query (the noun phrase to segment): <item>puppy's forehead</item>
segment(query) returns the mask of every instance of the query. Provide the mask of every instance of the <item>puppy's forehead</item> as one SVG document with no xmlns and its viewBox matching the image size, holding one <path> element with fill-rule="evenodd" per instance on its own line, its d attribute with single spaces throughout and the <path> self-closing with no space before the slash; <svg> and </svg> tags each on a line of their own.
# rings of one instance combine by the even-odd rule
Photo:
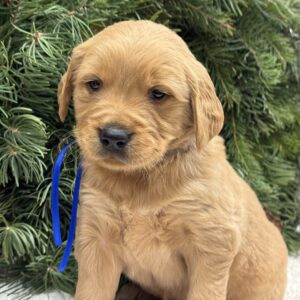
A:
<svg viewBox="0 0 300 300">
<path fill-rule="evenodd" d="M 92 39 L 101 41 L 103 43 L 107 42 L 117 41 L 125 45 L 127 44 L 130 45 L 134 44 L 138 46 L 139 45 L 162 47 L 165 46 L 177 51 L 185 51 L 189 52 L 188 48 L 184 41 L 174 32 L 168 28 L 163 25 L 159 24 L 149 21 L 142 20 L 140 21 L 126 21 L 117 23 L 106 28 L 93 37 Z"/>
<path fill-rule="evenodd" d="M 157 80 L 164 79 L 168 76 L 171 76 L 173 80 L 180 79 L 181 75 L 180 65 L 186 57 L 192 56 L 189 49 L 179 36 L 166 27 L 147 21 L 131 21 L 127 22 L 121 22 L 109 27 L 92 38 L 87 43 L 84 48 L 85 53 L 83 61 L 80 68 L 81 74 L 90 72 L 100 76 L 104 79 L 124 80 L 124 77 L 129 76 L 148 78 L 154 78 Z"/>
</svg>

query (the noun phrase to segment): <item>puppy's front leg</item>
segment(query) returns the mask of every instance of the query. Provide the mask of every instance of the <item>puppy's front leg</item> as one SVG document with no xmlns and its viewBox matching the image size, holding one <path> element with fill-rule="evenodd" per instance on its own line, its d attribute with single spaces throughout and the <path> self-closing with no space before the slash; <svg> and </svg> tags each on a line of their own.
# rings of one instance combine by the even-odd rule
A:
<svg viewBox="0 0 300 300">
<path fill-rule="evenodd" d="M 114 300 L 120 277 L 122 271 L 122 267 L 121 263 L 112 250 L 112 249 L 101 247 L 101 241 L 95 238 L 86 238 L 76 243 L 76 248 L 75 253 L 78 264 L 78 280 L 76 288 L 75 300 Z"/>
<path fill-rule="evenodd" d="M 109 252 L 109 250 L 99 246 L 99 241 L 90 239 L 86 241 L 84 245 L 80 245 L 76 250 L 76 257 L 78 264 L 78 280 L 76 288 L 75 300 L 114 300 L 122 270 L 121 262 L 115 257 L 113 252 Z"/>
<path fill-rule="evenodd" d="M 100 205 L 103 205 L 104 201 L 92 201 L 94 198 L 86 196 L 81 198 L 81 205 L 79 209 L 75 243 L 75 256 L 78 263 L 78 280 L 76 288 L 75 300 L 114 300 L 123 266 L 120 255 L 119 230 L 116 222 L 112 222 L 107 213 Z"/>
<path fill-rule="evenodd" d="M 190 262 L 188 265 L 189 274 L 190 278 L 189 290 L 188 291 L 187 300 L 225 300 L 226 298 L 228 281 L 229 275 L 229 271 L 232 261 L 232 260 L 224 258 L 218 257 L 210 254 L 208 255 L 195 256 L 192 265 Z"/>
<path fill-rule="evenodd" d="M 186 300 L 226 300 L 229 275 L 230 269 L 238 249 L 239 239 L 237 232 L 234 228 L 229 228 L 221 227 L 220 231 L 216 225 L 216 228 L 209 229 L 205 233 L 199 234 L 199 240 L 190 241 L 194 244 L 187 248 L 183 256 L 186 262 L 189 280 L 189 287 Z"/>
</svg>

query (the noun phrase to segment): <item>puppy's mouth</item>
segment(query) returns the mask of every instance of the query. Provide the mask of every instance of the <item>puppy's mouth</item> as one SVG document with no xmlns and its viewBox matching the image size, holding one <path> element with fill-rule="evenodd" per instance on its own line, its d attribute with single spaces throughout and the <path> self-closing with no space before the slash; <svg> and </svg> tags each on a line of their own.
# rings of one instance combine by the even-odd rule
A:
<svg viewBox="0 0 300 300">
<path fill-rule="evenodd" d="M 106 168 L 113 170 L 122 170 L 124 171 L 129 170 L 148 169 L 153 167 L 164 157 L 163 153 L 159 153 L 154 149 L 147 155 L 130 151 L 129 150 L 121 153 L 110 151 L 108 151 L 102 148 L 103 149 L 98 149 L 96 157 L 96 163 Z"/>
<path fill-rule="evenodd" d="M 117 164 L 115 163 L 122 164 L 130 164 L 128 156 L 126 152 L 110 151 L 103 149 L 99 149 L 98 153 L 97 153 L 99 157 L 100 158 L 109 164 Z"/>
</svg>

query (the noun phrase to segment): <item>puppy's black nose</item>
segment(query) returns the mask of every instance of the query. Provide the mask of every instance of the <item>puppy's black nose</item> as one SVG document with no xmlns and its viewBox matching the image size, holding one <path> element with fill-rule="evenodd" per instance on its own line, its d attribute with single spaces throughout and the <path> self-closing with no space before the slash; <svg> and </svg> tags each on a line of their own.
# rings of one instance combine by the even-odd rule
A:
<svg viewBox="0 0 300 300">
<path fill-rule="evenodd" d="M 132 135 L 128 129 L 115 125 L 109 125 L 100 130 L 100 141 L 104 148 L 111 151 L 120 152 L 124 150 L 130 139 Z"/>
</svg>

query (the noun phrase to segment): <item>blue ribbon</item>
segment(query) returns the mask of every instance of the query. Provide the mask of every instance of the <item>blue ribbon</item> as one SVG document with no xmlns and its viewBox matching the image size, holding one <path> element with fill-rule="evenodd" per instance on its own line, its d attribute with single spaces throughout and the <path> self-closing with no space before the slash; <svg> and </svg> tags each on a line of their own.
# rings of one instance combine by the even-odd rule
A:
<svg viewBox="0 0 300 300">
<path fill-rule="evenodd" d="M 68 149 L 73 143 L 70 143 L 62 149 L 55 162 L 52 180 L 51 208 L 52 214 L 52 218 L 54 237 L 54 242 L 57 246 L 62 247 L 62 243 L 60 226 L 59 203 L 59 181 L 62 164 L 66 153 Z M 66 267 L 69 259 L 72 247 L 74 241 L 76 224 L 78 203 L 79 201 L 79 195 L 80 185 L 82 173 L 82 166 L 80 162 L 77 172 L 75 181 L 75 185 L 73 193 L 73 199 L 71 215 L 70 227 L 68 235 L 66 247 L 61 261 L 57 271 L 62 272 Z"/>
</svg>

